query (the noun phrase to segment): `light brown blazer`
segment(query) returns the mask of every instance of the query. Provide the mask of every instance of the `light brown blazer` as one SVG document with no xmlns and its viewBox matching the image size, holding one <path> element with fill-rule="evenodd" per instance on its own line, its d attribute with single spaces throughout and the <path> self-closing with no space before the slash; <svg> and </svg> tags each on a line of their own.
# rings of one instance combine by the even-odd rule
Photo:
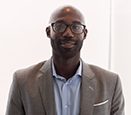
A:
<svg viewBox="0 0 131 115">
<path fill-rule="evenodd" d="M 32 66 L 25 69 L 19 70 L 15 72 L 13 81 L 11 87 L 7 106 L 6 115 L 56 115 L 55 102 L 54 94 L 53 81 L 51 66 L 51 58 L 50 60 L 42 62 L 38 64 Z M 120 80 L 117 74 L 108 71 L 98 67 L 91 65 L 86 64 L 82 61 L 83 66 L 81 87 L 80 106 L 80 114 L 78 115 L 124 115 L 124 102 L 121 85 Z"/>
</svg>

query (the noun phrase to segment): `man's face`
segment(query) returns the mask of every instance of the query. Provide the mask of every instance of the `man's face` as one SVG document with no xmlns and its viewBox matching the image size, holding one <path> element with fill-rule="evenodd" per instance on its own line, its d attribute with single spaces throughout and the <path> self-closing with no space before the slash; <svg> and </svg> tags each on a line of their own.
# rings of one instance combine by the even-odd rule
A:
<svg viewBox="0 0 131 115">
<path fill-rule="evenodd" d="M 76 13 L 71 13 L 71 14 L 67 12 L 65 12 L 65 15 L 61 15 L 61 14 L 57 16 L 56 17 L 53 21 L 50 27 L 49 26 L 50 31 L 48 37 L 50 38 L 53 51 L 53 55 L 54 54 L 58 56 L 62 56 L 64 58 L 70 58 L 80 53 L 80 50 L 82 46 L 83 42 L 84 38 L 85 40 L 86 32 L 87 32 L 84 25 L 82 23 L 81 17 Z"/>
</svg>

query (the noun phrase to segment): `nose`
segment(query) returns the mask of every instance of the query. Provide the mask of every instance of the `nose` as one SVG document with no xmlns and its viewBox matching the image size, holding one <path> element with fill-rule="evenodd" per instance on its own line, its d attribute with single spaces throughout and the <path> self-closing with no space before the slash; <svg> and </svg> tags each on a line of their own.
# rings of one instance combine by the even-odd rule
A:
<svg viewBox="0 0 131 115">
<path fill-rule="evenodd" d="M 70 28 L 68 26 L 63 34 L 63 37 L 70 37 L 70 38 L 74 37 L 74 35 Z"/>
</svg>

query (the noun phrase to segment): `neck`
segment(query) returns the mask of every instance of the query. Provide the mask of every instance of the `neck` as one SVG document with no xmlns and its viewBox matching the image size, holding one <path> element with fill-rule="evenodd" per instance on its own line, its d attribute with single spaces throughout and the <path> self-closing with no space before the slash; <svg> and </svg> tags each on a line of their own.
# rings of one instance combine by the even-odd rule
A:
<svg viewBox="0 0 131 115">
<path fill-rule="evenodd" d="M 69 59 L 65 58 L 67 59 L 64 58 L 56 56 L 53 56 L 53 60 L 55 67 L 57 75 L 58 74 L 62 76 L 67 79 L 68 79 L 74 75 L 80 63 L 80 55 L 79 54 L 71 58 L 67 58 Z"/>
</svg>

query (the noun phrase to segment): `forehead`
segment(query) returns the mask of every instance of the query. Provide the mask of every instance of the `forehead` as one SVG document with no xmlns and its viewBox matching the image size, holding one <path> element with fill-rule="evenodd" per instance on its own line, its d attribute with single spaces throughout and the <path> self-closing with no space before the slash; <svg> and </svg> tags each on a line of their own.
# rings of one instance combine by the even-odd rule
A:
<svg viewBox="0 0 131 115">
<path fill-rule="evenodd" d="M 63 21 L 67 23 L 78 22 L 85 24 L 84 23 L 84 18 L 82 14 L 80 13 L 81 12 L 76 9 L 71 7 L 66 7 L 64 8 L 56 10 L 53 14 L 52 14 L 49 22 L 52 23 L 58 21 Z"/>
<path fill-rule="evenodd" d="M 53 20 L 51 23 L 56 22 L 64 22 L 68 24 L 77 23 L 82 23 L 83 25 L 83 21 L 80 21 L 82 20 L 76 17 L 70 16 L 62 16 L 64 17 L 59 17 Z"/>
</svg>

